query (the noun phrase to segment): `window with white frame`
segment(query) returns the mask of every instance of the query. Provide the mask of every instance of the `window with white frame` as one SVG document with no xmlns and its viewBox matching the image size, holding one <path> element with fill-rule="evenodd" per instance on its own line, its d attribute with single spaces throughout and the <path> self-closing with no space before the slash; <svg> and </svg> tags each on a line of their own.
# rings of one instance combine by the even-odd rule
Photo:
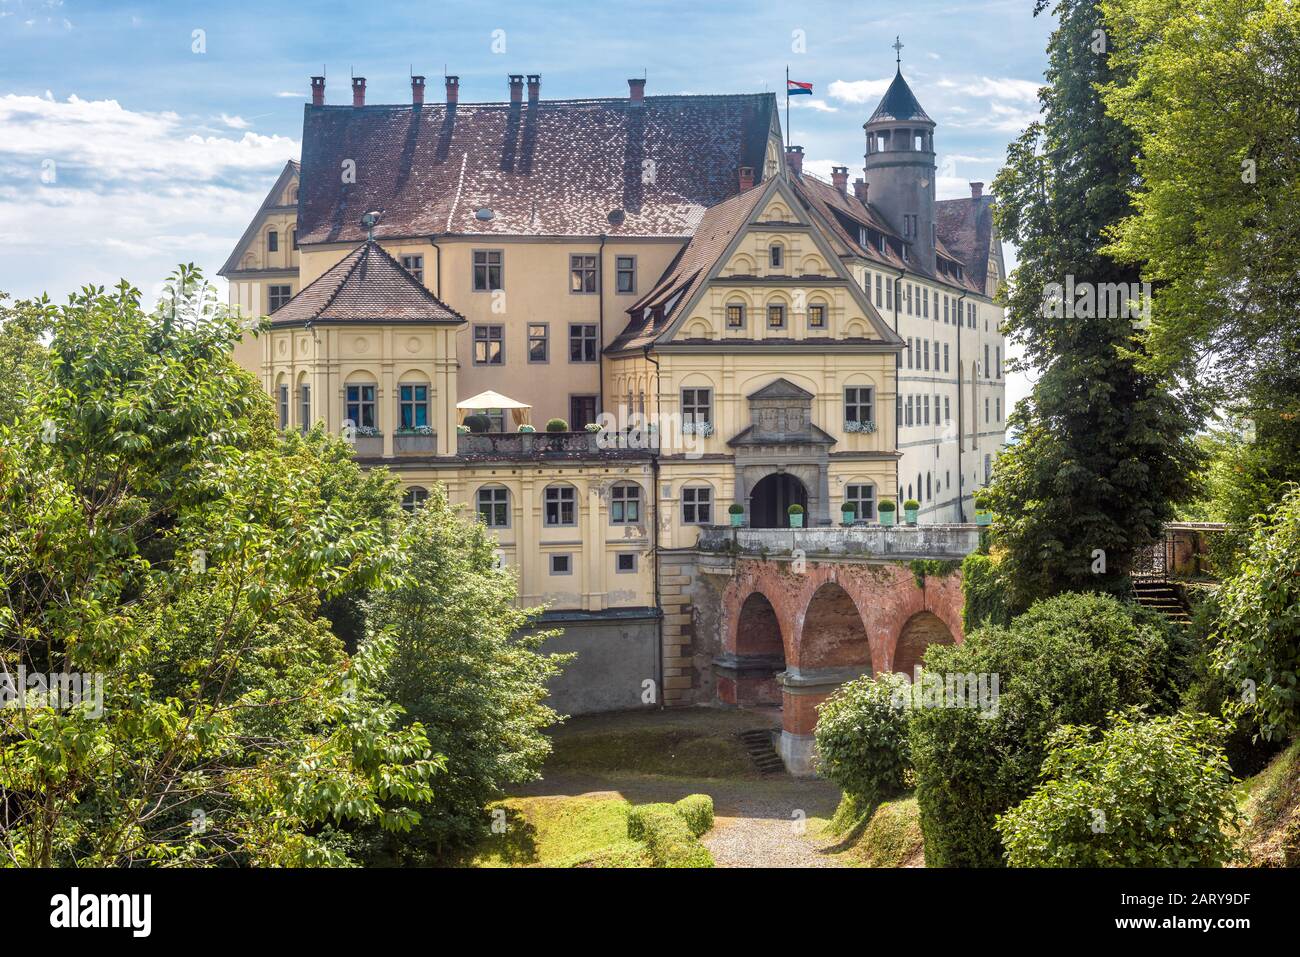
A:
<svg viewBox="0 0 1300 957">
<path fill-rule="evenodd" d="M 572 485 L 550 485 L 544 490 L 544 524 L 549 527 L 576 526 L 576 491 Z"/>
<path fill-rule="evenodd" d="M 682 491 L 682 518 L 683 524 L 694 524 L 703 525 L 712 524 L 712 488 L 705 486 L 685 486 Z"/>
<path fill-rule="evenodd" d="M 268 312 L 274 312 L 281 308 L 289 302 L 292 297 L 291 285 L 287 284 L 274 284 L 268 286 Z"/>
</svg>

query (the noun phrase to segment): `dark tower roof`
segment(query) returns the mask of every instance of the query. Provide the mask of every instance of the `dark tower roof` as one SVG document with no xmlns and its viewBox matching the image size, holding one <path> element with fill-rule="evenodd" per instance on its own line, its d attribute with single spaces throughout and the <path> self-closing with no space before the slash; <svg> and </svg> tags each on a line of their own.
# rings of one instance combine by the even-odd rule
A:
<svg viewBox="0 0 1300 957">
<path fill-rule="evenodd" d="M 878 106 L 867 122 L 869 124 L 879 121 L 919 121 L 933 124 L 934 122 L 924 111 L 907 83 L 902 76 L 900 68 Z"/>
</svg>

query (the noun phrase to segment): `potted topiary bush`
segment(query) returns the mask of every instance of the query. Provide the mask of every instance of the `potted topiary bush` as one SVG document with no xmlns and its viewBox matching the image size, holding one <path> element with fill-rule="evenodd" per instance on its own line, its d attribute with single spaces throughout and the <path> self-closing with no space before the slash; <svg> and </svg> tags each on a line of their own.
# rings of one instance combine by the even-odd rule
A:
<svg viewBox="0 0 1300 957">
<path fill-rule="evenodd" d="M 549 433 L 564 433 L 569 431 L 569 426 L 566 420 L 559 418 L 551 418 L 546 424 L 546 431 Z"/>
<path fill-rule="evenodd" d="M 488 416 L 480 414 L 472 414 L 465 417 L 464 423 L 472 433 L 479 434 L 490 432 L 491 427 L 491 421 Z"/>
<path fill-rule="evenodd" d="M 742 526 L 744 513 L 744 506 L 739 503 L 734 503 L 729 506 L 728 512 L 730 519 L 730 524 L 734 527 Z"/>
<path fill-rule="evenodd" d="M 920 503 L 914 499 L 909 499 L 904 502 L 904 513 L 907 524 L 915 526 L 918 522 Z"/>
<path fill-rule="evenodd" d="M 877 507 L 880 524 L 888 526 L 893 526 L 896 522 L 896 506 L 894 501 L 886 499 L 881 501 Z"/>
<path fill-rule="evenodd" d="M 852 503 L 846 502 L 841 505 L 842 522 L 845 526 L 849 526 L 853 524 L 856 516 L 856 505 Z"/>
<path fill-rule="evenodd" d="M 991 525 L 993 514 L 991 510 L 991 502 L 988 496 L 982 495 L 977 495 L 974 497 L 975 519 L 976 524 L 980 526 L 986 526 Z"/>
<path fill-rule="evenodd" d="M 800 504 L 793 504 L 788 507 L 787 511 L 789 522 L 791 528 L 799 528 L 803 527 L 805 510 Z"/>
</svg>

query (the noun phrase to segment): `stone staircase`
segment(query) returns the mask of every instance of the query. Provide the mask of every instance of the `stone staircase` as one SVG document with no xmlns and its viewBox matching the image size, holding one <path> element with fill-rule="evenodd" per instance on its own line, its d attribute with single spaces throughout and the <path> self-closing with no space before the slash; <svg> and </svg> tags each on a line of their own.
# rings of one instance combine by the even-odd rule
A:
<svg viewBox="0 0 1300 957">
<path fill-rule="evenodd" d="M 773 746 L 773 734 L 771 729 L 755 729 L 743 732 L 738 735 L 758 771 L 765 776 L 785 773 L 784 764 Z"/>
<path fill-rule="evenodd" d="M 1177 624 L 1187 626 L 1191 620 L 1188 610 L 1179 592 L 1173 585 L 1163 581 L 1135 579 L 1133 585 L 1136 602 L 1160 612 Z"/>
</svg>

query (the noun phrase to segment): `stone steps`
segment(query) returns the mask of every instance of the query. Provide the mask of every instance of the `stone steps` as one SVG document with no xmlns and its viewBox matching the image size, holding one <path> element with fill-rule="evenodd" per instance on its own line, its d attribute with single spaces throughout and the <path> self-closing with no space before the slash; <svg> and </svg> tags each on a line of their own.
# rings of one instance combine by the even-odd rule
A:
<svg viewBox="0 0 1300 957">
<path fill-rule="evenodd" d="M 1187 608 L 1176 589 L 1165 583 L 1134 581 L 1134 596 L 1138 603 L 1159 612 L 1180 625 L 1190 624 L 1191 619 Z"/>
<path fill-rule="evenodd" d="M 741 732 L 738 736 L 758 771 L 765 776 L 785 773 L 784 764 L 773 746 L 771 729 L 755 729 Z"/>
</svg>

